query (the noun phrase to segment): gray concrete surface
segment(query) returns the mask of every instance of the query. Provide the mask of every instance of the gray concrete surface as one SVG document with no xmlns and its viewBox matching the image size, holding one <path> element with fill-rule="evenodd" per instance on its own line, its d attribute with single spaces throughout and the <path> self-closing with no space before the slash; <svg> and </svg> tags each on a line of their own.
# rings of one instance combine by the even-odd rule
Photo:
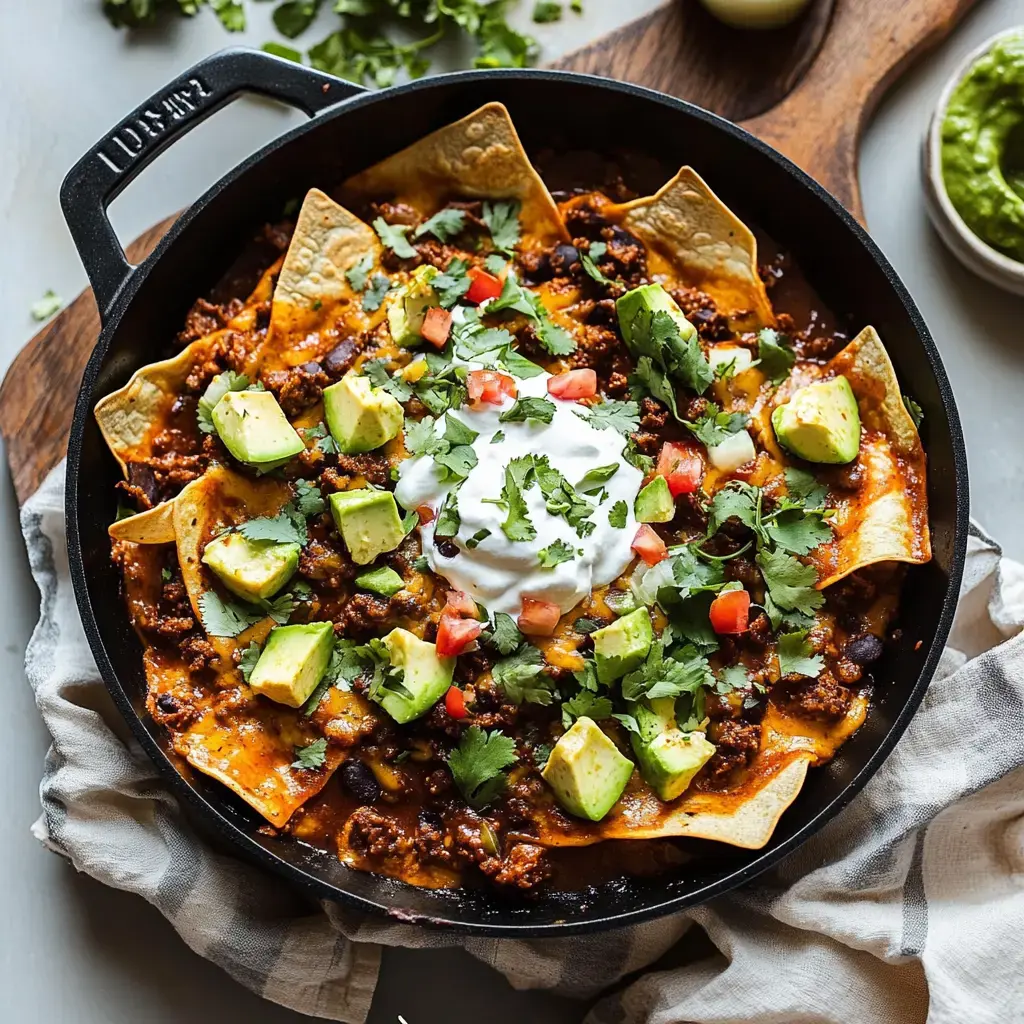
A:
<svg viewBox="0 0 1024 1024">
<path fill-rule="evenodd" d="M 13 492 L 5 474 L 0 481 L 0 563 L 6 572 L 0 596 L 0 675 L 5 681 L 5 714 L 0 717 L 0 761 L 5 775 L 4 838 L 0 850 L 0 989 L 6 993 L 0 1019 L 11 1024 L 42 1020 L 71 1024 L 166 1024 L 188 1020 L 245 1020 L 251 1024 L 282 1024 L 303 1019 L 252 996 L 184 947 L 161 917 L 136 898 L 101 887 L 40 848 L 27 831 L 38 812 L 38 778 L 48 742 L 24 680 L 22 660 L 39 601 L 22 552 Z M 210 15 L 176 26 L 170 38 L 144 37 L 130 44 L 107 28 L 98 13 L 99 0 L 8 0 L 0 42 L 0 206 L 6 244 L 0 255 L 0 305 L 6 312 L 0 335 L 0 373 L 35 330 L 27 308 L 49 287 L 70 299 L 85 280 L 59 212 L 56 192 L 66 168 L 121 115 L 191 62 L 227 41 Z M 1024 304 L 967 274 L 945 252 L 926 222 L 918 178 L 918 145 L 933 103 L 958 58 L 989 34 L 1024 20 L 1022 0 L 986 0 L 942 49 L 910 72 L 884 102 L 865 139 L 862 173 L 869 226 L 923 308 L 950 372 L 967 432 L 975 512 L 1017 558 L 1024 556 L 1024 539 L 1017 528 L 1024 492 L 1024 466 L 1016 417 L 1024 391 L 1024 354 L 1019 351 Z M 458 952 L 388 952 L 371 1020 L 377 1024 L 404 1016 L 410 1024 L 485 1019 L 493 1024 L 526 1020 L 542 1023 L 581 1020 L 583 1007 L 542 994 L 516 993 L 493 972 Z M 114 204 L 114 222 L 125 239 L 184 204 L 243 156 L 298 119 L 267 105 L 248 104 L 221 113 L 151 168 Z M 587 16 L 538 31 L 551 57 L 655 4 L 655 0 L 586 0 Z M 246 42 L 261 44 L 272 4 L 256 4 Z"/>
</svg>

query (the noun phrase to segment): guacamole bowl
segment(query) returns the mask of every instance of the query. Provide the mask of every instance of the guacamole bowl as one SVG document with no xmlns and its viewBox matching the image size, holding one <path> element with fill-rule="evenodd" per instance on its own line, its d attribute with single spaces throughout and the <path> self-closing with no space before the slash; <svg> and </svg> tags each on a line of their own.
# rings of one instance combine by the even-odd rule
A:
<svg viewBox="0 0 1024 1024">
<path fill-rule="evenodd" d="M 1002 41 L 1024 37 L 1024 25 L 998 33 L 968 54 L 944 87 L 924 139 L 922 158 L 922 172 L 925 189 L 926 207 L 931 221 L 944 243 L 963 265 L 979 276 L 1005 290 L 1024 295 L 1024 263 L 988 244 L 965 220 L 951 198 L 943 168 L 943 131 L 954 95 L 962 84 L 969 79 L 979 63 Z M 1024 118 L 1024 84 L 1021 85 L 1019 104 Z M 995 176 L 1002 178 L 1002 169 L 997 167 Z M 1024 209 L 1024 197 L 1020 201 Z"/>
</svg>

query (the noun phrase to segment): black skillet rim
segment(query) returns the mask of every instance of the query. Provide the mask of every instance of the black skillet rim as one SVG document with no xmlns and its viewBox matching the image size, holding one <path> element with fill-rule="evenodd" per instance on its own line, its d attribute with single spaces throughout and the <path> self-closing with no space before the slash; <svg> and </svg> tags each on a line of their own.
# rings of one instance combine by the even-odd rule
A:
<svg viewBox="0 0 1024 1024">
<path fill-rule="evenodd" d="M 783 155 L 733 123 L 688 102 L 639 86 L 570 71 L 500 69 L 451 73 L 350 97 L 268 143 L 217 181 L 179 219 L 148 258 L 133 273 L 111 305 L 106 322 L 83 375 L 69 440 L 65 500 L 71 578 L 86 635 L 109 693 L 137 739 L 178 799 L 185 801 L 216 833 L 247 856 L 312 895 L 341 903 L 353 909 L 478 936 L 532 938 L 594 933 L 639 923 L 695 906 L 751 880 L 785 857 L 837 815 L 856 796 L 893 749 L 922 700 L 936 668 L 953 621 L 965 562 L 969 525 L 968 471 L 964 438 L 949 379 L 923 317 L 897 273 L 864 229 L 831 194 Z M 946 599 L 927 656 L 908 699 L 878 747 L 839 794 L 783 843 L 719 881 L 661 903 L 580 923 L 568 921 L 540 925 L 479 923 L 449 920 L 443 915 L 412 913 L 346 892 L 286 862 L 252 840 L 186 781 L 146 729 L 107 658 L 89 598 L 80 543 L 77 494 L 81 448 L 94 383 L 120 319 L 154 265 L 198 212 L 216 200 L 227 186 L 270 153 L 326 120 L 359 106 L 387 102 L 391 96 L 431 89 L 442 83 L 486 83 L 498 78 L 567 81 L 594 89 L 616 91 L 681 112 L 708 123 L 767 156 L 833 211 L 882 271 L 908 315 L 928 358 L 947 418 L 956 476 L 956 524 Z"/>
</svg>

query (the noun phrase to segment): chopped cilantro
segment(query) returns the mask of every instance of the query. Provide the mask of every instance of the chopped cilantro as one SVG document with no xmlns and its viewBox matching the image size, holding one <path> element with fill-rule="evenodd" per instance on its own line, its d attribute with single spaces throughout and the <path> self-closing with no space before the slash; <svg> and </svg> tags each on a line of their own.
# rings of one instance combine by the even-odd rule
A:
<svg viewBox="0 0 1024 1024">
<path fill-rule="evenodd" d="M 528 397 L 517 399 L 514 405 L 500 414 L 498 422 L 523 422 L 531 420 L 546 423 L 551 423 L 555 412 L 554 403 L 545 397 Z"/>
<path fill-rule="evenodd" d="M 819 484 L 812 472 L 795 467 L 788 467 L 783 471 L 789 495 L 793 500 L 801 502 L 809 509 L 825 508 L 828 493 L 828 489 L 825 485 Z"/>
<path fill-rule="evenodd" d="M 563 702 L 561 706 L 562 724 L 566 729 L 570 728 L 575 720 L 585 716 L 595 721 L 599 721 L 611 717 L 613 706 L 611 701 L 608 697 L 596 695 L 588 690 L 582 690 L 570 700 Z"/>
<path fill-rule="evenodd" d="M 314 770 L 323 767 L 326 761 L 326 754 L 327 742 L 326 738 L 322 737 L 303 747 L 294 747 L 296 759 L 291 765 L 292 768 Z"/>
<path fill-rule="evenodd" d="M 637 369 L 631 380 L 635 388 L 654 397 L 668 406 L 676 418 L 680 420 L 675 393 L 675 385 L 680 384 L 701 395 L 712 382 L 714 376 L 700 346 L 696 331 L 689 332 L 685 338 L 673 317 L 664 311 L 653 312 L 641 307 L 630 325 L 628 346 L 637 359 Z"/>
<path fill-rule="evenodd" d="M 494 615 L 493 624 L 490 629 L 485 635 L 485 639 L 488 644 L 498 650 L 500 654 L 507 656 L 513 653 L 524 640 L 523 636 L 512 617 L 506 613 L 498 612 Z"/>
<path fill-rule="evenodd" d="M 532 748 L 531 753 L 531 757 L 538 770 L 543 770 L 547 763 L 553 750 L 553 745 L 544 743 L 546 744 L 539 744 Z"/>
<path fill-rule="evenodd" d="M 223 600 L 215 591 L 207 590 L 199 598 L 200 613 L 204 628 L 210 636 L 227 637 L 236 637 L 263 618 L 262 613 L 254 611 L 249 607 L 238 602 Z"/>
<path fill-rule="evenodd" d="M 364 312 L 372 312 L 379 309 L 391 286 L 389 278 L 381 273 L 375 273 L 372 278 L 369 286 L 363 295 L 362 308 Z"/>
<path fill-rule="evenodd" d="M 465 211 L 458 209 L 446 207 L 435 214 L 415 230 L 414 237 L 419 238 L 426 234 L 432 234 L 443 243 L 461 232 L 464 228 L 466 217 Z"/>
<path fill-rule="evenodd" d="M 502 524 L 502 530 L 510 541 L 530 541 L 536 537 L 536 530 L 529 518 L 527 505 L 523 493 L 532 484 L 534 475 L 534 457 L 528 455 L 513 460 L 506 466 L 500 499 L 495 501 L 506 510 L 506 517 Z"/>
<path fill-rule="evenodd" d="M 501 251 L 510 253 L 518 243 L 520 238 L 519 214 L 521 205 L 518 201 L 498 201 L 493 203 L 485 201 L 482 206 L 481 218 L 489 229 L 494 247 Z"/>
<path fill-rule="evenodd" d="M 485 258 L 484 262 L 484 266 L 487 271 L 492 274 L 498 276 L 505 273 L 508 266 L 508 261 L 504 256 L 498 253 L 492 253 Z"/>
<path fill-rule="evenodd" d="M 301 64 L 303 61 L 302 52 L 296 49 L 274 41 L 268 41 L 261 45 L 262 50 L 275 56 Z"/>
<path fill-rule="evenodd" d="M 168 582 L 174 577 L 172 572 L 169 568 L 165 567 L 161 569 L 161 580 L 164 582 Z"/>
<path fill-rule="evenodd" d="M 600 493 L 603 489 L 602 485 L 612 478 L 617 472 L 620 464 L 614 463 L 590 470 L 576 485 L 576 490 L 583 494 L 591 495 Z"/>
<path fill-rule="evenodd" d="M 246 539 L 255 542 L 292 543 L 303 545 L 308 540 L 304 516 L 293 514 L 297 511 L 293 505 L 292 507 L 272 517 L 259 517 L 241 524 L 237 529 Z"/>
<path fill-rule="evenodd" d="M 545 662 L 541 650 L 528 643 L 522 643 L 514 653 L 497 661 L 492 670 L 492 677 L 495 683 L 501 687 L 509 698 L 516 704 L 531 703 L 542 705 L 550 705 L 553 700 L 554 681 L 544 671 Z"/>
<path fill-rule="evenodd" d="M 824 603 L 824 595 L 813 586 L 817 581 L 817 574 L 813 566 L 805 565 L 793 556 L 784 552 L 775 552 L 763 547 L 756 555 L 756 562 L 760 568 L 771 598 L 775 605 L 783 611 L 796 611 L 809 616 Z"/>
<path fill-rule="evenodd" d="M 924 418 L 924 413 L 922 407 L 918 404 L 916 400 L 909 395 L 903 393 L 902 398 L 905 407 L 914 425 L 915 429 L 919 430 Z"/>
<path fill-rule="evenodd" d="M 461 518 L 458 510 L 456 493 L 452 490 L 446 496 L 439 510 L 434 530 L 435 536 L 444 538 L 453 537 L 458 533 L 461 525 Z"/>
<path fill-rule="evenodd" d="M 603 242 L 592 242 L 589 248 L 589 252 L 580 252 L 580 258 L 581 264 L 584 270 L 592 279 L 601 284 L 608 285 L 613 283 L 601 272 L 596 263 L 607 251 L 607 245 Z"/>
<path fill-rule="evenodd" d="M 583 538 L 591 534 L 596 527 L 590 518 L 595 510 L 595 506 L 581 497 L 561 473 L 550 465 L 547 456 L 533 456 L 536 480 L 546 501 L 546 509 L 551 515 L 562 516 L 576 531 L 578 536 Z"/>
<path fill-rule="evenodd" d="M 197 419 L 199 429 L 205 433 L 213 433 L 215 429 L 212 419 L 212 410 L 227 393 L 232 392 L 242 391 L 249 387 L 250 382 L 247 376 L 238 374 L 230 370 L 226 370 L 213 377 L 197 405 Z"/>
<path fill-rule="evenodd" d="M 807 639 L 807 630 L 779 635 L 776 650 L 779 662 L 780 676 L 798 675 L 814 678 L 819 676 L 824 667 L 824 660 L 822 656 L 814 654 L 813 649 Z"/>
<path fill-rule="evenodd" d="M 357 292 L 363 292 L 367 285 L 370 272 L 373 268 L 375 260 L 372 252 L 368 252 L 355 264 L 346 271 L 345 275 L 352 289 Z"/>
<path fill-rule="evenodd" d="M 494 433 L 489 443 L 492 444 L 497 444 L 503 442 L 505 439 L 505 433 L 501 430 L 499 430 Z"/>
<path fill-rule="evenodd" d="M 563 11 L 561 3 L 554 0 L 536 0 L 532 14 L 532 20 L 536 23 L 541 24 L 555 22 L 561 20 Z"/>
<path fill-rule="evenodd" d="M 760 366 L 766 377 L 775 384 L 779 384 L 789 376 L 795 361 L 795 353 L 785 337 L 773 329 L 765 328 L 758 333 L 758 354 Z"/>
<path fill-rule="evenodd" d="M 467 291 L 471 283 L 467 275 L 468 265 L 467 261 L 457 258 L 452 260 L 447 269 L 433 279 L 432 284 L 439 296 L 440 305 L 446 309 L 452 308 Z"/>
<path fill-rule="evenodd" d="M 420 555 L 412 561 L 412 566 L 415 571 L 422 573 L 429 571 L 430 567 L 428 558 L 424 555 Z"/>
<path fill-rule="evenodd" d="M 386 222 L 383 217 L 378 216 L 372 223 L 373 227 L 384 246 L 393 250 L 398 257 L 404 259 L 415 258 L 417 254 L 415 249 L 408 240 L 407 236 L 410 230 L 408 225 L 391 225 Z"/>
<path fill-rule="evenodd" d="M 576 414 L 587 420 L 596 429 L 614 429 L 625 435 L 637 430 L 640 420 L 638 403 L 634 401 L 620 401 L 607 399 L 601 403 L 591 407 L 585 412 L 576 409 Z"/>
<path fill-rule="evenodd" d="M 256 666 L 261 653 L 261 647 L 253 640 L 242 654 L 238 666 L 246 683 L 248 683 L 252 672 Z"/>
<path fill-rule="evenodd" d="M 546 569 L 553 568 L 559 564 L 574 560 L 576 556 L 576 549 L 559 539 L 538 552 L 538 556 L 540 567 Z"/>
<path fill-rule="evenodd" d="M 319 487 L 310 480 L 295 480 L 295 506 L 307 519 L 311 516 L 318 516 L 327 507 Z"/>
<path fill-rule="evenodd" d="M 695 422 L 684 421 L 684 425 L 706 446 L 710 448 L 719 445 L 744 429 L 749 419 L 746 413 L 739 412 L 729 413 L 721 411 L 714 402 L 709 402 L 707 410 Z"/>
<path fill-rule="evenodd" d="M 719 670 L 716 678 L 715 691 L 720 694 L 727 694 L 734 691 L 750 690 L 751 684 L 745 665 L 737 664 L 725 667 Z"/>
<path fill-rule="evenodd" d="M 484 528 L 475 533 L 473 536 L 466 541 L 466 547 L 471 550 L 476 548 L 481 543 L 491 535 L 491 530 Z"/>
<path fill-rule="evenodd" d="M 518 759 L 515 741 L 497 730 L 486 732 L 477 726 L 472 726 L 461 735 L 458 747 L 451 752 L 447 762 L 456 785 L 469 805 L 475 809 L 479 809 L 492 802 L 503 791 L 505 784 L 504 769 L 514 764 Z"/>
<path fill-rule="evenodd" d="M 663 642 L 659 640 L 653 643 L 643 665 L 624 677 L 621 684 L 623 698 L 627 700 L 654 699 L 661 697 L 678 697 L 684 694 L 694 694 L 713 678 L 706 659 L 692 647 L 686 646 L 667 657 Z"/>
<path fill-rule="evenodd" d="M 611 507 L 608 514 L 608 521 L 610 526 L 619 529 L 624 529 L 626 525 L 628 516 L 628 507 L 626 501 L 620 500 L 614 503 Z"/>
</svg>

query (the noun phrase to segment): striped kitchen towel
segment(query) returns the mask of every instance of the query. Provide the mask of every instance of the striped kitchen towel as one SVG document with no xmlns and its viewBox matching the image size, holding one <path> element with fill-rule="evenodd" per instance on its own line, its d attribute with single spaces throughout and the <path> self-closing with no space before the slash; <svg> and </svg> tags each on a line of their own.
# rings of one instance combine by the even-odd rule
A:
<svg viewBox="0 0 1024 1024">
<path fill-rule="evenodd" d="M 530 941 L 469 939 L 352 914 L 334 905 L 313 906 L 263 871 L 211 849 L 197 838 L 109 700 L 84 637 L 69 580 L 63 510 L 64 470 L 60 465 L 22 509 L 22 528 L 41 599 L 41 616 L 26 653 L 26 674 L 53 742 L 43 767 L 42 812 L 32 831 L 49 848 L 108 885 L 138 893 L 164 914 L 189 946 L 256 993 L 311 1016 L 360 1024 L 368 1013 L 384 945 L 427 947 L 459 944 L 503 973 L 514 986 L 546 988 L 592 1002 L 587 1024 L 697 1022 L 701 1024 L 1004 1024 L 1024 1020 L 1024 977 L 1019 967 L 1024 924 L 1024 661 L 1024 568 L 1001 557 L 998 546 L 978 530 L 972 539 L 963 593 L 951 641 L 927 697 L 899 746 L 858 798 L 818 835 L 751 886 L 688 913 L 593 937 Z M 701 927 L 719 952 L 681 966 L 647 971 L 694 925 Z"/>
</svg>

